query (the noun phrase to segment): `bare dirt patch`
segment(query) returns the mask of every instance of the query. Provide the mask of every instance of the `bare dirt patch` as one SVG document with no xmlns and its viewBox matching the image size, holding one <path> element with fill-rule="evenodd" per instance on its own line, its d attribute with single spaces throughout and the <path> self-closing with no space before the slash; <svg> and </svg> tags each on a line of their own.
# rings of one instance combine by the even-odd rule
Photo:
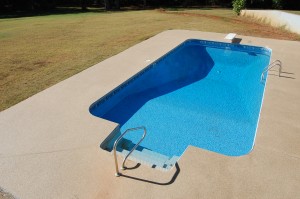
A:
<svg viewBox="0 0 300 199">
<path fill-rule="evenodd" d="M 162 9 L 160 9 L 156 10 L 160 13 L 166 14 L 177 15 L 185 17 L 194 17 L 205 18 L 214 20 L 219 21 L 224 21 L 224 23 L 230 23 L 234 26 L 238 25 L 244 27 L 244 31 L 241 29 L 239 33 L 240 34 L 251 36 L 258 36 L 268 38 L 278 39 L 285 40 L 294 40 L 298 41 L 300 40 L 300 36 L 296 34 L 289 32 L 279 28 L 275 28 L 269 25 L 263 24 L 259 22 L 252 19 L 248 19 L 243 17 L 237 16 L 235 18 L 212 15 L 199 13 L 192 13 L 181 11 L 169 11 Z"/>
</svg>

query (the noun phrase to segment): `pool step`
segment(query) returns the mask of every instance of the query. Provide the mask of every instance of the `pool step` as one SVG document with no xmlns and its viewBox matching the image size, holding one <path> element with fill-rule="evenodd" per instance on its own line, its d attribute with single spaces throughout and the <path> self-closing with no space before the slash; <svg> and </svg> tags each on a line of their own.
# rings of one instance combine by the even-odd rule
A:
<svg viewBox="0 0 300 199">
<path fill-rule="evenodd" d="M 146 150 L 142 150 L 144 151 L 135 151 L 130 155 L 128 159 L 148 166 L 154 168 L 165 171 L 168 170 L 173 167 L 179 158 L 180 157 L 175 156 L 170 158 L 167 156 L 161 157 L 162 155 L 158 153 L 152 151 Z M 124 157 L 130 152 L 124 149 L 121 155 Z"/>
<path fill-rule="evenodd" d="M 168 170 L 172 168 L 174 165 L 175 167 L 176 162 L 178 161 L 180 157 L 178 156 L 174 156 L 172 157 L 164 163 L 169 166 L 166 168 Z"/>
<path fill-rule="evenodd" d="M 146 165 L 150 167 L 165 171 L 171 169 L 176 163 L 179 158 L 178 156 L 169 157 L 153 151 L 149 150 L 150 149 L 140 147 L 138 150 L 133 151 L 133 152 L 128 158 L 128 159 L 141 164 Z M 127 155 L 133 146 L 131 145 L 135 145 L 132 142 L 127 140 L 123 140 L 119 147 L 117 147 L 117 150 L 120 155 L 124 157 Z"/>
</svg>

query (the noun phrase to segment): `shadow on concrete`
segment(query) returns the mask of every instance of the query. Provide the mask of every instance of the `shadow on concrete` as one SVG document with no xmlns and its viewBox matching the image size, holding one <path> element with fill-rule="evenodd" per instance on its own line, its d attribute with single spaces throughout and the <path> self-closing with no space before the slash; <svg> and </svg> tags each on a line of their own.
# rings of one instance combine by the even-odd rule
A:
<svg viewBox="0 0 300 199">
<path fill-rule="evenodd" d="M 126 165 L 126 170 L 131 170 L 139 168 L 141 164 L 139 163 L 136 164 L 136 165 L 132 167 L 127 167 Z"/>
<path fill-rule="evenodd" d="M 281 70 L 280 74 L 275 74 L 279 72 L 275 70 L 269 70 L 269 72 L 273 72 L 268 74 L 268 75 L 281 77 L 284 78 L 292 79 L 296 79 L 294 76 L 293 78 L 294 74 L 294 73 L 282 71 Z M 286 74 L 284 75 L 281 74 Z"/>
<path fill-rule="evenodd" d="M 239 43 L 243 40 L 240 38 L 234 38 L 232 41 L 232 43 L 237 44 L 241 44 Z"/>
<path fill-rule="evenodd" d="M 287 72 L 283 72 L 283 70 L 281 73 L 294 75 L 294 73 Z"/>
<path fill-rule="evenodd" d="M 128 178 L 130 179 L 139 181 L 148 183 L 158 185 L 172 185 L 170 184 L 174 183 L 180 172 L 180 169 L 178 163 L 176 163 L 175 166 L 176 171 L 172 177 L 168 182 L 157 182 L 145 179 L 135 177 L 127 175 L 122 174 L 119 176 L 123 177 Z"/>
<path fill-rule="evenodd" d="M 267 75 L 276 76 L 282 78 L 295 79 L 297 78 L 294 77 L 287 76 L 283 75 L 273 74 L 269 74 Z"/>
</svg>

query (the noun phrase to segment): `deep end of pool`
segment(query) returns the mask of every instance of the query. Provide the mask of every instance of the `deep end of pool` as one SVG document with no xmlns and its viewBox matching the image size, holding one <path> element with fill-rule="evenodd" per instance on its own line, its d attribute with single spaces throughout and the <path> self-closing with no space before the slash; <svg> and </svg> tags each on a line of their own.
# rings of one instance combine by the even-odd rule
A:
<svg viewBox="0 0 300 199">
<path fill-rule="evenodd" d="M 178 159 L 189 145 L 230 156 L 241 156 L 249 153 L 253 148 L 260 114 L 267 75 L 264 81 L 260 80 L 263 69 L 270 63 L 271 49 L 260 47 L 201 40 L 192 39 L 184 42 L 160 58 L 104 96 L 90 106 L 90 113 L 98 117 L 118 123 L 120 128 L 115 131 L 102 143 L 102 147 L 110 152 L 113 143 L 119 135 L 127 129 L 140 126 L 145 126 L 147 130 L 147 135 L 136 152 L 135 157 L 139 157 L 139 152 L 148 153 L 148 157 L 154 158 L 161 155 L 161 159 L 171 165 Z M 120 153 L 130 150 L 140 139 L 142 133 L 134 132 L 126 135 L 118 147 Z M 162 167 L 166 167 L 163 163 Z"/>
</svg>

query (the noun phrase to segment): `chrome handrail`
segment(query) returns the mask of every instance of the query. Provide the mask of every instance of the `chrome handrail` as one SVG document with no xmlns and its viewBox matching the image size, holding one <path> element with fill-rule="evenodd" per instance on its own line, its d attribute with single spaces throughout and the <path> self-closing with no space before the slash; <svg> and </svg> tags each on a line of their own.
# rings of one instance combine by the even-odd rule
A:
<svg viewBox="0 0 300 199">
<path fill-rule="evenodd" d="M 279 78 L 282 71 L 282 62 L 279 60 L 275 60 L 266 67 L 264 69 L 261 75 L 261 82 L 264 78 L 264 73 L 268 71 L 275 66 L 279 66 Z"/>
<path fill-rule="evenodd" d="M 133 131 L 143 129 L 144 131 L 142 138 L 140 140 L 131 150 L 125 157 L 122 164 L 122 169 L 125 169 L 125 162 L 127 159 L 131 154 L 138 146 L 143 140 L 145 137 L 147 133 L 146 128 L 143 126 L 140 127 L 132 128 L 126 130 L 124 133 L 120 135 L 114 143 L 113 149 L 114 151 L 114 155 L 115 165 L 116 171 L 115 176 L 117 176 L 117 177 L 121 175 L 120 171 L 119 173 L 118 164 L 116 150 L 117 146 L 119 142 L 123 137 L 126 134 L 131 131 Z"/>
</svg>

